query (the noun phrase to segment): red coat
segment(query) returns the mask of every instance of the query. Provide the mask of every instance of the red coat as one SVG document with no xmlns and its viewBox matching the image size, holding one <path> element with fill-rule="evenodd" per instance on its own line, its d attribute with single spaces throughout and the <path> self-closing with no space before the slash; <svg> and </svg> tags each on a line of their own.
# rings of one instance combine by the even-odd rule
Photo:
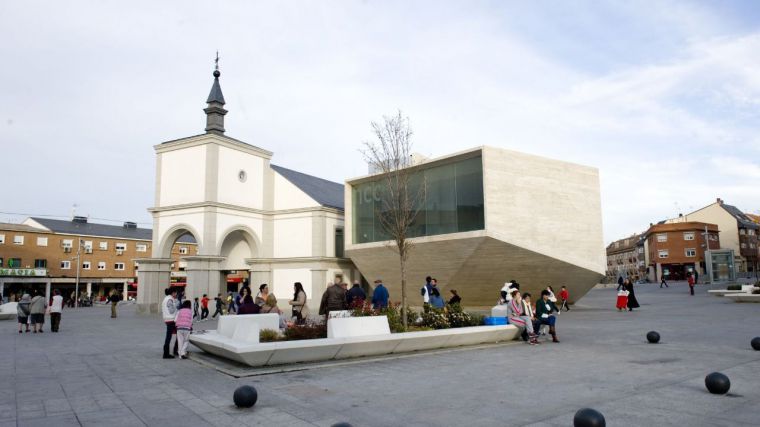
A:
<svg viewBox="0 0 760 427">
<path fill-rule="evenodd" d="M 564 300 L 568 300 L 569 296 L 569 291 L 568 293 L 567 289 L 564 289 L 560 291 L 559 295 L 560 299 Z"/>
<path fill-rule="evenodd" d="M 695 282 L 694 281 L 694 276 L 689 276 L 687 280 L 689 286 L 694 286 Z"/>
</svg>

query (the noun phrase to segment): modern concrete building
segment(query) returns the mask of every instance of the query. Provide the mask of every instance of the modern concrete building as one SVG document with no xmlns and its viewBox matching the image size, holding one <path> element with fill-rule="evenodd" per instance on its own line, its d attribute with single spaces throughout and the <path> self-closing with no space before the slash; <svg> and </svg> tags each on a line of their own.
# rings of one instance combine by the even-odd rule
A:
<svg viewBox="0 0 760 427">
<path fill-rule="evenodd" d="M 414 246 L 409 259 L 410 305 L 422 305 L 418 291 L 427 275 L 435 276 L 447 297 L 449 289 L 457 289 L 466 306 L 493 306 L 504 283 L 512 278 L 521 283 L 522 289 L 537 293 L 546 286 L 568 286 L 572 301 L 578 299 L 602 279 L 605 273 L 605 249 L 603 241 L 598 169 L 491 147 L 479 147 L 411 166 L 418 182 L 424 183 L 425 200 L 412 231 Z M 376 215 L 380 211 L 378 192 L 382 190 L 381 177 L 376 174 L 347 181 L 345 194 L 346 222 L 346 253 L 369 281 L 381 277 L 389 289 L 392 301 L 400 301 L 400 278 L 398 257 L 390 245 Z"/>
<path fill-rule="evenodd" d="M 301 282 L 310 300 L 320 298 L 328 282 L 338 280 L 357 280 L 361 277 L 349 259 L 343 257 L 343 185 L 270 164 L 273 153 L 225 135 L 224 118 L 226 112 L 217 69 L 207 103 L 205 133 L 171 141 L 156 145 L 156 182 L 154 207 L 150 208 L 154 223 L 152 257 L 139 259 L 138 311 L 156 312 L 164 290 L 170 283 L 170 248 L 182 235 L 191 234 L 198 244 L 198 253 L 185 256 L 187 279 L 186 296 L 195 298 L 205 294 L 213 295 L 231 290 L 226 284 L 229 277 L 250 281 L 253 287 L 265 282 L 281 301 L 293 298 L 293 282 Z M 234 290 L 240 285 L 236 280 Z"/>
<path fill-rule="evenodd" d="M 669 222 L 699 221 L 718 225 L 720 232 L 721 248 L 733 250 L 735 258 L 734 263 L 737 268 L 737 274 L 741 276 L 748 276 L 757 277 L 760 266 L 758 262 L 760 247 L 758 240 L 758 234 L 760 230 L 760 225 L 735 206 L 726 204 L 719 197 L 716 202 L 681 217 L 667 221 Z"/>
</svg>

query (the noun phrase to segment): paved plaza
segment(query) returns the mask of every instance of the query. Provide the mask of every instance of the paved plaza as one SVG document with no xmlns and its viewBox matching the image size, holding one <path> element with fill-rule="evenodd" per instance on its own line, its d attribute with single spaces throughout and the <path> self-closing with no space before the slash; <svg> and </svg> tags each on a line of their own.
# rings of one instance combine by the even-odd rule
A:
<svg viewBox="0 0 760 427">
<path fill-rule="evenodd" d="M 655 284 L 637 286 L 637 295 L 642 307 L 633 313 L 614 311 L 615 289 L 593 289 L 571 312 L 561 314 L 558 329 L 561 344 L 543 343 L 538 347 L 518 343 L 328 366 L 312 369 L 235 378 L 194 360 L 161 360 L 163 325 L 158 316 L 144 317 L 135 314 L 133 306 L 122 307 L 119 319 L 109 319 L 109 309 L 98 307 L 64 311 L 60 333 L 31 334 L 17 334 L 15 321 L 0 322 L 0 413 L 0 426 L 199 426 L 212 425 L 327 426 L 343 420 L 357 426 L 494 426 L 570 426 L 576 409 L 589 406 L 605 414 L 609 426 L 717 425 L 726 426 L 758 425 L 760 393 L 760 353 L 750 349 L 750 338 L 760 335 L 760 304 L 737 304 L 705 294 L 708 287 L 700 286 L 692 298 L 683 282 L 662 290 Z M 232 391 L 241 384 L 253 384 L 259 391 L 259 401 L 251 411 L 232 407 Z M 710 395 L 704 388 L 704 375 L 717 370 L 731 377 L 731 392 L 724 396 Z M 656 329 L 663 336 L 661 345 L 646 344 L 645 332 Z M 214 329 L 215 322 L 199 323 L 200 327 Z"/>
</svg>

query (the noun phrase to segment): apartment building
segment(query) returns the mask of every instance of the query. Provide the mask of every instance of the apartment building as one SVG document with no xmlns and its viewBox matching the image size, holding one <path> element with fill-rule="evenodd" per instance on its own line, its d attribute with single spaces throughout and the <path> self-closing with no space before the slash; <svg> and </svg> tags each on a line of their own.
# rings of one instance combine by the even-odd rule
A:
<svg viewBox="0 0 760 427">
<path fill-rule="evenodd" d="M 49 295 L 52 289 L 59 289 L 67 298 L 75 290 L 76 279 L 79 274 L 79 290 L 95 297 L 102 297 L 115 288 L 131 296 L 135 295 L 138 284 L 136 280 L 139 265 L 133 259 L 145 257 L 152 252 L 152 230 L 137 227 L 136 223 L 126 222 L 121 226 L 92 223 L 85 217 L 75 217 L 70 221 L 32 217 L 19 224 L 0 223 L 0 292 L 5 300 L 14 300 L 22 290 L 37 289 Z M 182 256 L 197 254 L 196 244 L 190 235 L 179 238 L 172 249 L 172 281 L 181 285 L 184 281 L 184 276 Z"/>
<path fill-rule="evenodd" d="M 687 273 L 697 273 L 706 278 L 707 266 L 705 262 L 705 249 L 716 251 L 721 248 L 720 233 L 718 225 L 691 221 L 693 222 L 661 223 L 652 225 L 644 234 L 649 252 L 649 280 L 654 281 L 660 280 L 663 276 L 666 280 L 685 280 Z M 707 240 L 704 236 L 707 231 Z"/>
<path fill-rule="evenodd" d="M 698 221 L 715 224 L 720 228 L 720 240 L 723 248 L 733 250 L 735 257 L 733 261 L 739 275 L 757 277 L 760 266 L 758 261 L 760 257 L 760 245 L 758 241 L 758 232 L 760 232 L 760 225 L 749 216 L 736 207 L 725 203 L 722 199 L 717 198 L 716 202 L 676 219 L 671 220 L 667 222 Z"/>
<path fill-rule="evenodd" d="M 638 280 L 646 270 L 645 255 L 645 249 L 642 240 L 643 234 L 635 234 L 629 237 L 612 242 L 606 249 L 607 259 L 607 263 L 606 276 L 608 281 L 612 282 L 616 281 L 619 277 L 630 278 L 633 280 Z"/>
</svg>

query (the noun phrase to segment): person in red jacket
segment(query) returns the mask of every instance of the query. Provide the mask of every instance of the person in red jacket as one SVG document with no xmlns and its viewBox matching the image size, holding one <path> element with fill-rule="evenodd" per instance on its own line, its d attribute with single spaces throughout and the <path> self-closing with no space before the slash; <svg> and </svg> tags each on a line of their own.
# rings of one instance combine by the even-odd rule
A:
<svg viewBox="0 0 760 427">
<path fill-rule="evenodd" d="M 559 295 L 559 297 L 561 301 L 560 311 L 560 313 L 564 307 L 568 311 L 570 311 L 568 300 L 569 298 L 569 293 L 566 287 L 567 286 L 562 286 Z"/>
<path fill-rule="evenodd" d="M 209 311 L 208 307 L 209 299 L 207 296 L 207 294 L 203 294 L 203 296 L 201 300 L 201 321 L 205 321 L 209 315 Z"/>
<path fill-rule="evenodd" d="M 694 296 L 694 288 L 695 282 L 694 275 L 691 273 L 687 273 L 687 280 L 689 287 L 690 291 L 690 295 Z"/>
</svg>

